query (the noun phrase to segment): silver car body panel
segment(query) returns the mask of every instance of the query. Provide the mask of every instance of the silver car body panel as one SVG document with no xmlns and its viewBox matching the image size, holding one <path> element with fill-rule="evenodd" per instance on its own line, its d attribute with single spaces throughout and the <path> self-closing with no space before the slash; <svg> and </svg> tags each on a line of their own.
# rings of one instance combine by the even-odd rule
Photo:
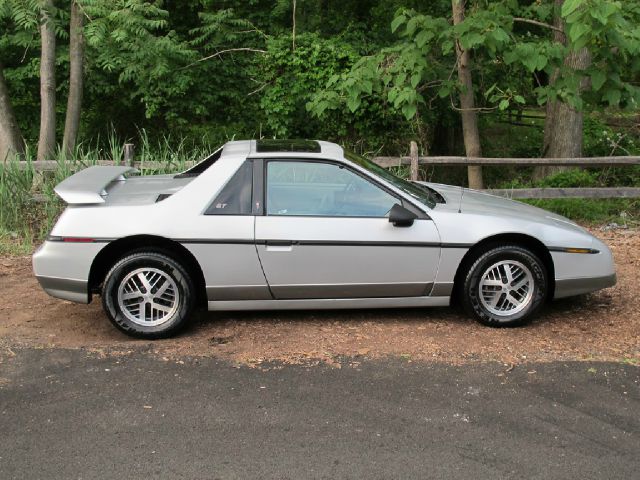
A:
<svg viewBox="0 0 640 480">
<path fill-rule="evenodd" d="M 155 203 L 160 195 L 170 196 L 180 190 L 191 182 L 194 178 L 181 178 L 177 179 L 172 175 L 157 175 L 159 176 L 134 177 L 128 178 L 126 181 L 118 182 L 109 188 L 109 192 L 105 199 L 106 205 L 142 205 Z"/>
<path fill-rule="evenodd" d="M 196 177 L 155 176 L 123 178 L 132 170 L 126 167 L 92 167 L 77 173 L 56 187 L 56 191 L 69 205 L 52 230 L 50 237 L 33 256 L 34 271 L 43 288 L 53 296 L 83 303 L 90 302 L 89 273 L 95 257 L 113 240 L 142 235 L 160 237 L 181 243 L 198 260 L 205 279 L 209 309 L 359 308 L 440 305 L 449 300 L 457 270 L 466 253 L 477 243 L 497 235 L 514 234 L 531 236 L 547 247 L 554 262 L 556 298 L 589 292 L 615 284 L 614 262 L 609 247 L 570 220 L 532 206 L 475 191 L 445 185 L 427 184 L 447 200 L 430 209 L 383 179 L 345 158 L 341 146 L 320 141 L 321 152 L 256 152 L 256 141 L 238 141 L 225 144 L 219 159 Z M 342 163 L 376 182 L 426 215 L 407 228 L 394 227 L 386 218 L 312 217 L 254 215 L 205 215 L 208 206 L 246 160 L 271 158 L 324 160 Z M 568 253 L 565 249 L 588 249 L 590 253 Z"/>
<path fill-rule="evenodd" d="M 67 204 L 98 204 L 105 203 L 106 187 L 113 182 L 121 183 L 125 182 L 124 174 L 136 170 L 130 167 L 118 166 L 92 166 L 81 171 L 76 174 L 69 177 L 56 186 L 54 190 L 56 194 L 62 198 Z"/>
<path fill-rule="evenodd" d="M 352 298 L 318 299 L 264 300 L 224 301 L 208 301 L 208 310 L 232 311 L 237 310 L 272 310 L 323 309 L 348 309 L 371 308 L 405 308 L 428 307 L 448 306 L 450 300 L 448 296 L 435 297 L 431 296 L 413 297 L 392 298 L 388 297 L 378 298 Z"/>
<path fill-rule="evenodd" d="M 385 218 L 350 218 L 275 216 L 256 216 L 256 244 L 265 275 L 275 299 L 425 296 L 429 294 L 436 275 L 440 252 L 440 238 L 432 220 L 417 220 L 411 228 L 396 228 Z"/>
</svg>

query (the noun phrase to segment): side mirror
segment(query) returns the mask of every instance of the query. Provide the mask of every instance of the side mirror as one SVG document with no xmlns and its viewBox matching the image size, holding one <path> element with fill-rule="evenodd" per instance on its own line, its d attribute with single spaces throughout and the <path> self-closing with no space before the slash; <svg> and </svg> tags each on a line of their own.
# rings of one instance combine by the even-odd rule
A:
<svg viewBox="0 0 640 480">
<path fill-rule="evenodd" d="M 389 222 L 398 227 L 407 227 L 411 226 L 418 217 L 416 214 L 405 208 L 399 204 L 394 204 L 389 213 Z"/>
</svg>

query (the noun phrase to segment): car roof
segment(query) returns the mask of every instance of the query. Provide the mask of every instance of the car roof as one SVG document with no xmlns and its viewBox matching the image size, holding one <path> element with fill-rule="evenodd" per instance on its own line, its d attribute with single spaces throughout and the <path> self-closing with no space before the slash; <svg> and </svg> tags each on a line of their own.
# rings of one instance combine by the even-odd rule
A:
<svg viewBox="0 0 640 480">
<path fill-rule="evenodd" d="M 342 147 L 334 143 L 325 141 L 293 140 L 266 141 L 260 146 L 261 141 L 251 140 L 229 141 L 224 145 L 222 155 L 237 155 L 256 158 L 291 157 L 320 157 L 332 159 L 344 159 L 344 154 Z"/>
</svg>

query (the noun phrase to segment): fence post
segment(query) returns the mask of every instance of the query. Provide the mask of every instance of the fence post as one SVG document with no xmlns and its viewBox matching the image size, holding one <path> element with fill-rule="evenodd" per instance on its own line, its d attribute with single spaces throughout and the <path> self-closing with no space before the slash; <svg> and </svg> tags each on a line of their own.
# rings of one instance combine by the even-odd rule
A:
<svg viewBox="0 0 640 480">
<path fill-rule="evenodd" d="M 410 168 L 410 178 L 413 182 L 418 180 L 419 167 L 418 158 L 418 147 L 416 141 L 410 141 L 410 157 L 411 161 Z"/>
<path fill-rule="evenodd" d="M 134 167 L 134 144 L 130 143 L 126 143 L 125 145 L 124 143 L 124 165 L 131 167 Z"/>
</svg>

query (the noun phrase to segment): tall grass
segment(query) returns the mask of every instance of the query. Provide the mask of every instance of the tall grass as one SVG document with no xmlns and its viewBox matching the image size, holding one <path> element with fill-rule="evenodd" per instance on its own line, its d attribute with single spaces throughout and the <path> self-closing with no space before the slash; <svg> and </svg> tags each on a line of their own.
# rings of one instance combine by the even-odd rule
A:
<svg viewBox="0 0 640 480">
<path fill-rule="evenodd" d="M 10 159 L 0 166 L 0 255 L 11 253 L 30 253 L 34 245 L 42 241 L 52 227 L 64 207 L 64 203 L 54 194 L 54 186 L 75 172 L 94 164 L 99 160 L 111 160 L 119 164 L 123 161 L 124 141 L 111 134 L 107 139 L 97 139 L 94 144 L 86 143 L 79 144 L 70 155 L 59 150 L 55 155 L 56 167 L 54 171 L 36 172 L 33 166 L 34 150 L 28 148 L 23 159 Z M 135 141 L 135 158 L 142 174 L 179 172 L 186 169 L 188 163 L 199 161 L 216 149 L 218 145 L 209 145 L 204 141 L 198 144 L 168 137 L 155 140 L 150 139 L 145 130 L 140 130 Z M 537 201 L 533 200 L 528 202 L 587 223 L 602 223 L 614 221 L 618 223 L 636 225 L 640 220 L 640 199 L 589 200 L 583 199 L 566 199 L 562 200 Z M 621 176 L 611 169 L 594 171 L 578 170 L 565 172 L 544 180 L 544 184 L 532 186 L 558 186 L 562 187 L 618 185 L 638 185 L 638 172 L 637 167 L 623 171 L 629 178 Z M 509 183 L 499 186 L 508 188 L 526 186 L 517 177 Z M 399 167 L 392 170 L 398 175 L 408 177 L 409 167 Z M 150 162 L 160 162 L 161 168 L 152 169 L 146 166 Z M 423 176 L 430 178 L 427 171 L 422 171 Z M 38 201 L 34 201 L 34 195 L 38 196 Z"/>
<path fill-rule="evenodd" d="M 53 171 L 37 172 L 33 166 L 34 150 L 28 147 L 23 158 L 11 158 L 0 164 L 0 255 L 8 253 L 29 253 L 35 244 L 43 240 L 64 208 L 64 203 L 55 195 L 54 186 L 80 169 L 93 165 L 99 160 L 113 160 L 117 165 L 123 161 L 124 141 L 111 134 L 105 141 L 97 140 L 95 144 L 84 143 L 77 145 L 71 155 L 59 149 L 53 159 L 57 161 L 56 167 Z M 218 147 L 204 143 L 195 146 L 182 139 L 174 140 L 170 137 L 164 137 L 158 140 L 151 140 L 145 131 L 141 129 L 135 142 L 135 160 L 140 163 L 139 169 L 143 174 L 180 172 L 185 169 L 188 163 L 200 160 Z M 161 168 L 152 170 L 144 166 L 149 162 L 160 162 Z"/>
</svg>

